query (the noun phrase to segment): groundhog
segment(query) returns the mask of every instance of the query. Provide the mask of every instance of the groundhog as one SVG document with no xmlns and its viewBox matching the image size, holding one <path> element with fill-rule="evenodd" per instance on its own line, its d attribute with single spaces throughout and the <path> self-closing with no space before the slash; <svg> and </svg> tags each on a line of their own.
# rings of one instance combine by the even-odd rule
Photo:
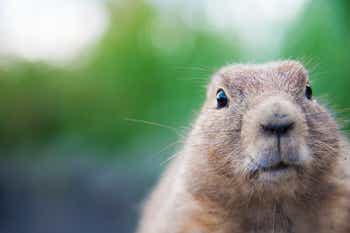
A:
<svg viewBox="0 0 350 233">
<path fill-rule="evenodd" d="M 208 88 L 206 101 L 184 143 L 183 148 L 170 163 L 161 180 L 145 204 L 142 218 L 137 233 L 323 233 L 350 233 L 350 166 L 348 158 L 349 148 L 345 138 L 331 113 L 313 97 L 307 71 L 299 61 L 277 61 L 264 64 L 235 64 L 223 68 L 213 76 Z"/>
</svg>

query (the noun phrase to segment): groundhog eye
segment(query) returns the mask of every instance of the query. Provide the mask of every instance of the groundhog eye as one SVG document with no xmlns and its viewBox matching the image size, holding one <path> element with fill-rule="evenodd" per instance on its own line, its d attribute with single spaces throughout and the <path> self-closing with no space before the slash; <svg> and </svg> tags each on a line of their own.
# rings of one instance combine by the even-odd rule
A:
<svg viewBox="0 0 350 233">
<path fill-rule="evenodd" d="M 228 102 L 228 99 L 225 93 L 222 89 L 219 89 L 216 95 L 217 105 L 218 110 L 219 108 L 223 108 L 223 107 L 227 106 Z"/>
<path fill-rule="evenodd" d="M 307 99 L 311 100 L 312 98 L 312 89 L 310 85 L 307 85 L 305 91 L 305 95 Z"/>
</svg>

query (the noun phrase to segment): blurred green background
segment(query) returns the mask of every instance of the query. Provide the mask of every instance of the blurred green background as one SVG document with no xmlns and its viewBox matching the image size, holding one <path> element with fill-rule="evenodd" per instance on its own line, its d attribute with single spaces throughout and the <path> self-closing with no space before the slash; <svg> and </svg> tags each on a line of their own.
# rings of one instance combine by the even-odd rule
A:
<svg viewBox="0 0 350 233">
<path fill-rule="evenodd" d="M 300 59 L 309 69 L 315 95 L 322 96 L 325 101 L 343 121 L 345 129 L 349 113 L 350 58 L 350 2 L 345 0 L 332 1 L 328 0 L 268 1 L 251 0 L 247 1 L 201 1 L 122 0 L 116 1 L 92 1 L 103 7 L 106 21 L 105 28 L 94 41 L 72 57 L 55 60 L 54 54 L 48 59 L 44 57 L 30 57 L 30 54 L 11 52 L 14 39 L 3 40 L 0 49 L 0 146 L 1 153 L 0 190 L 0 201 L 5 208 L 0 213 L 0 232 L 134 232 L 141 203 L 166 165 L 166 160 L 177 149 L 181 147 L 181 142 L 204 99 L 205 87 L 211 75 L 221 66 L 236 62 L 262 62 L 277 59 Z M 6 34 L 2 27 L 17 32 L 22 30 L 5 18 L 0 25 L 0 33 Z M 41 44 L 40 40 L 54 35 L 49 33 L 44 37 L 32 27 L 29 34 Z M 60 35 L 65 33 L 67 25 L 52 30 Z M 58 38 L 53 44 L 54 51 L 63 49 Z M 39 0 L 35 6 L 43 12 L 47 11 Z M 19 34 L 21 47 L 26 39 L 25 35 Z M 2 0 L 0 4 L 0 17 L 6 3 Z M 35 44 L 27 44 L 32 52 L 36 50 Z M 24 1 L 15 0 L 19 5 Z"/>
</svg>

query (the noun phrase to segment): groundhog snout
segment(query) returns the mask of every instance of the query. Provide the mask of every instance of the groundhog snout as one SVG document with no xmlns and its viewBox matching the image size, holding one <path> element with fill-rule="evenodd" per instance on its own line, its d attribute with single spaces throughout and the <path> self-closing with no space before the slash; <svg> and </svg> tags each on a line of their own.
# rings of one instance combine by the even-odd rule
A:
<svg viewBox="0 0 350 233">
<path fill-rule="evenodd" d="M 248 168 L 259 169 L 267 169 L 292 165 L 304 165 L 311 159 L 308 146 L 306 142 L 307 138 L 307 126 L 301 108 L 292 99 L 280 94 L 275 96 L 263 97 L 257 100 L 244 119 L 242 134 L 242 144 L 246 158 L 249 164 L 253 164 L 256 166 L 248 166 Z"/>
</svg>

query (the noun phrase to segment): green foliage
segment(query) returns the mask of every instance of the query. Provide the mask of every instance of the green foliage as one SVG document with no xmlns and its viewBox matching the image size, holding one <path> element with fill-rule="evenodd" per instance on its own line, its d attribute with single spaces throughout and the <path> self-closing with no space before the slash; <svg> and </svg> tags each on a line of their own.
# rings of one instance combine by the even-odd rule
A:
<svg viewBox="0 0 350 233">
<path fill-rule="evenodd" d="M 111 23 L 108 31 L 93 51 L 82 56 L 82 65 L 72 64 L 72 68 L 54 68 L 48 65 L 16 61 L 14 65 L 0 68 L 0 141 L 2 148 L 11 149 L 23 144 L 42 146 L 53 141 L 77 138 L 84 143 L 107 149 L 130 150 L 135 141 L 149 142 L 149 136 L 162 135 L 176 140 L 176 136 L 163 129 L 124 120 L 130 118 L 156 122 L 180 128 L 189 125 L 190 120 L 199 108 L 204 96 L 205 86 L 210 75 L 220 66 L 237 60 L 242 57 L 237 43 L 228 41 L 220 35 L 189 27 L 176 20 L 157 27 L 158 14 L 152 8 L 141 1 L 133 1 L 124 4 L 122 8 L 111 5 Z M 350 59 L 349 42 L 350 36 L 349 3 L 345 1 L 314 1 L 290 30 L 280 57 L 285 58 L 302 58 L 317 70 L 311 75 L 318 94 L 328 93 L 331 97 L 331 102 L 340 107 L 349 106 L 348 94 L 350 67 L 347 63 Z"/>
</svg>

